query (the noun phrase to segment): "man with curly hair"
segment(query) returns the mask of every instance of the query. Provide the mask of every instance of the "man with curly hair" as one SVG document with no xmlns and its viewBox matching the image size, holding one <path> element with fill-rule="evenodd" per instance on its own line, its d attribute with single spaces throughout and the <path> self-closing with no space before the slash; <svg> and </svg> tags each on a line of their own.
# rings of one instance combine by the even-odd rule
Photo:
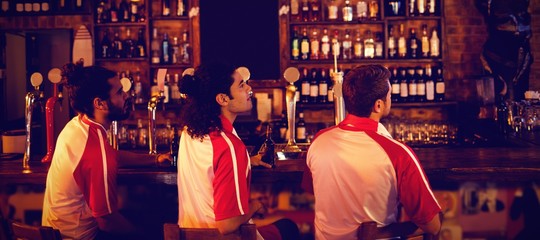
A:
<svg viewBox="0 0 540 240">
<path fill-rule="evenodd" d="M 233 124 L 237 116 L 252 109 L 252 89 L 235 68 L 219 64 L 198 67 L 193 76 L 189 75 L 184 76 L 181 82 L 180 91 L 187 96 L 185 105 L 182 110 L 180 117 L 180 125 L 183 129 L 179 146 L 178 164 L 179 226 L 193 228 L 217 228 L 223 235 L 237 230 L 241 224 L 250 222 L 252 217 L 262 206 L 259 201 L 249 201 L 250 193 L 251 165 L 262 165 L 266 167 L 272 167 L 258 158 L 250 160 L 246 147 L 235 131 Z M 281 220 L 267 227 L 259 228 L 259 232 L 267 239 L 298 239 L 298 230 L 295 224 L 288 220 Z"/>
</svg>

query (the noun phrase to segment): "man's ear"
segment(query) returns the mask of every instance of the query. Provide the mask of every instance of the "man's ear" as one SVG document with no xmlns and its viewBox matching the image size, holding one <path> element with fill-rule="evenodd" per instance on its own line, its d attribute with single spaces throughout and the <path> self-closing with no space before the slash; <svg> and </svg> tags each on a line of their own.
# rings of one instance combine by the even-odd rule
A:
<svg viewBox="0 0 540 240">
<path fill-rule="evenodd" d="M 107 107 L 106 101 L 105 101 L 101 99 L 96 97 L 95 99 L 94 97 L 93 103 L 94 109 L 99 110 L 108 110 L 108 105 Z"/>
<path fill-rule="evenodd" d="M 226 106 L 228 104 L 229 98 L 226 94 L 220 93 L 216 95 L 216 99 L 215 97 L 217 103 L 221 106 Z"/>
<path fill-rule="evenodd" d="M 374 103 L 373 108 L 373 112 L 378 113 L 382 112 L 383 106 L 384 106 L 384 102 L 380 99 L 379 99 Z"/>
</svg>

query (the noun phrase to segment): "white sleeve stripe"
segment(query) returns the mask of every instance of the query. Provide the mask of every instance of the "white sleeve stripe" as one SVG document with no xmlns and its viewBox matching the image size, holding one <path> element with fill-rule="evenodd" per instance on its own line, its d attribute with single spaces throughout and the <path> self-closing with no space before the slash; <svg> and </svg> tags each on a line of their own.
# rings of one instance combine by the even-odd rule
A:
<svg viewBox="0 0 540 240">
<path fill-rule="evenodd" d="M 230 152 L 232 159 L 234 177 L 236 194 L 238 207 L 239 207 L 240 214 L 243 215 L 245 214 L 243 210 L 241 201 L 240 196 L 239 182 L 238 175 L 238 171 L 237 167 L 238 167 L 236 155 L 234 147 L 232 143 L 225 133 L 221 132 L 222 137 L 223 137 L 227 144 L 230 150 Z"/>
<path fill-rule="evenodd" d="M 433 193 L 429 187 L 428 188 L 429 185 L 427 180 L 421 168 L 417 158 L 415 156 L 408 148 L 401 143 L 393 139 L 389 139 L 405 150 L 411 158 L 415 164 L 420 174 L 425 185 L 425 186 L 432 197 L 435 201 L 439 208 L 441 208 Z"/>
<path fill-rule="evenodd" d="M 105 193 L 106 201 L 109 213 L 113 213 L 112 212 L 109 199 L 108 182 L 107 158 L 105 150 L 104 141 L 103 137 L 100 130 L 97 130 L 98 135 L 100 144 L 102 158 L 103 170 L 104 181 Z"/>
</svg>

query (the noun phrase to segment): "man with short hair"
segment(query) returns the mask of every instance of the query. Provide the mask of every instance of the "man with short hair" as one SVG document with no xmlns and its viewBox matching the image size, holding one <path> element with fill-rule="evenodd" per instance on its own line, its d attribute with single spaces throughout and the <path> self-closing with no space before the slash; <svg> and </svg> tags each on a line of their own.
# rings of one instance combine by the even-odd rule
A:
<svg viewBox="0 0 540 240">
<path fill-rule="evenodd" d="M 155 156 L 118 151 L 112 148 L 107 139 L 107 131 L 112 121 L 125 119 L 129 116 L 130 104 L 128 100 L 128 95 L 123 89 L 121 82 L 113 71 L 97 66 L 83 67 L 81 61 L 76 64 L 69 64 L 64 67 L 63 75 L 67 80 L 71 107 L 79 114 L 68 122 L 58 137 L 56 147 L 47 177 L 43 208 L 42 225 L 52 227 L 60 231 L 63 239 L 104 239 L 122 237 L 134 238 L 137 231 L 129 221 L 118 212 L 118 203 L 116 187 L 117 168 L 123 166 L 149 166 L 171 159 L 167 154 Z"/>
<path fill-rule="evenodd" d="M 427 179 L 413 150 L 404 144 L 392 139 L 379 121 L 389 114 L 391 108 L 390 73 L 385 67 L 378 65 L 368 65 L 353 69 L 345 77 L 343 84 L 343 95 L 348 116 L 336 126 L 319 131 L 308 151 L 307 164 L 303 182 L 304 189 L 315 194 L 315 225 L 316 239 L 355 239 L 357 229 L 362 222 L 375 221 L 380 227 L 399 221 L 399 209 L 401 205 L 413 222 L 426 232 L 434 234 L 438 232 L 441 224 L 438 215 L 441 210 L 431 190 Z"/>
</svg>

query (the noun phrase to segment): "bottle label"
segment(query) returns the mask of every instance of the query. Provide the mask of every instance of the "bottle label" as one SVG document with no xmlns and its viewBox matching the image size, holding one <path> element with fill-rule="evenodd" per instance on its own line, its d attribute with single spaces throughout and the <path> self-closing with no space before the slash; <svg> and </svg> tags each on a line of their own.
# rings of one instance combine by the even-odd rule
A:
<svg viewBox="0 0 540 240">
<path fill-rule="evenodd" d="M 417 41 L 416 39 L 412 39 L 411 42 L 411 49 L 417 49 L 418 48 Z"/>
<path fill-rule="evenodd" d="M 327 94 L 328 98 L 328 102 L 334 102 L 334 93 L 333 89 L 328 89 L 328 96 Z"/>
<path fill-rule="evenodd" d="M 392 84 L 392 92 L 390 93 L 395 94 L 400 94 L 400 85 L 396 83 Z"/>
<path fill-rule="evenodd" d="M 383 57 L 383 43 L 381 42 L 376 42 L 375 45 L 375 56 L 378 57 Z"/>
<path fill-rule="evenodd" d="M 367 7 L 367 3 L 364 1 L 359 1 L 356 6 L 357 10 L 357 17 L 359 18 L 363 18 L 367 17 L 367 11 L 368 11 Z"/>
<path fill-rule="evenodd" d="M 49 3 L 47 2 L 43 2 L 41 7 L 42 11 L 49 11 Z"/>
<path fill-rule="evenodd" d="M 17 3 L 16 6 L 16 11 L 19 12 L 23 12 L 24 10 L 24 5 L 21 3 Z"/>
<path fill-rule="evenodd" d="M 343 15 L 343 21 L 352 21 L 353 17 L 353 12 L 352 7 L 348 6 L 347 6 L 342 9 Z"/>
<path fill-rule="evenodd" d="M 430 39 L 431 45 L 431 56 L 434 57 L 438 57 L 440 53 L 439 52 L 439 40 L 434 38 L 433 36 L 431 40 Z M 436 35 L 435 36 L 436 38 Z"/>
<path fill-rule="evenodd" d="M 41 4 L 39 3 L 33 3 L 32 6 L 32 10 L 35 12 L 39 12 L 41 8 Z"/>
<path fill-rule="evenodd" d="M 426 84 L 424 83 L 419 83 L 421 84 L 417 84 L 417 95 L 421 96 L 425 96 L 426 94 Z"/>
<path fill-rule="evenodd" d="M 307 82 L 303 83 L 302 82 L 301 89 L 301 95 L 306 96 L 310 95 L 310 84 Z"/>
<path fill-rule="evenodd" d="M 363 53 L 362 44 L 358 42 L 354 44 L 354 53 L 355 57 L 360 58 L 362 57 L 362 51 Z"/>
<path fill-rule="evenodd" d="M 417 94 L 417 84 L 415 83 L 409 83 L 408 94 L 412 96 L 418 95 Z"/>
<path fill-rule="evenodd" d="M 301 46 L 301 52 L 302 54 L 309 53 L 309 42 L 307 41 L 302 41 Z"/>
<path fill-rule="evenodd" d="M 2 11 L 7 12 L 9 9 L 9 2 L 7 1 L 2 1 L 1 6 Z"/>
<path fill-rule="evenodd" d="M 311 41 L 311 50 L 312 54 L 315 54 L 319 52 L 319 42 L 318 40 L 315 40 Z"/>
<path fill-rule="evenodd" d="M 404 83 L 400 83 L 400 96 L 403 97 L 408 97 L 408 87 L 406 82 L 402 82 Z"/>
<path fill-rule="evenodd" d="M 323 42 L 321 48 L 321 49 L 323 53 L 324 54 L 328 54 L 330 50 L 330 44 L 327 42 Z"/>
<path fill-rule="evenodd" d="M 388 40 L 388 49 L 395 49 L 396 45 L 395 47 L 395 41 L 394 37 L 390 37 Z"/>
<path fill-rule="evenodd" d="M 426 99 L 429 101 L 433 101 L 434 99 L 434 83 L 433 81 L 430 81 L 426 82 Z"/>
<path fill-rule="evenodd" d="M 424 56 L 427 56 L 429 52 L 430 44 L 429 46 L 429 41 L 427 36 L 423 36 L 422 39 L 422 52 Z"/>
<path fill-rule="evenodd" d="M 296 130 L 296 135 L 297 139 L 303 140 L 306 139 L 306 128 L 304 127 L 297 127 Z"/>
<path fill-rule="evenodd" d="M 299 11 L 299 5 L 298 0 L 291 0 L 291 15 L 298 15 Z"/>
<path fill-rule="evenodd" d="M 439 94 L 444 94 L 445 92 L 445 86 L 444 82 L 437 82 L 436 85 L 436 93 Z"/>
<path fill-rule="evenodd" d="M 320 96 L 324 96 L 328 95 L 328 84 L 326 83 L 320 83 L 319 86 L 318 91 L 319 89 L 319 94 Z"/>
<path fill-rule="evenodd" d="M 318 85 L 310 85 L 310 97 L 318 97 L 319 89 Z"/>
<path fill-rule="evenodd" d="M 25 3 L 24 6 L 24 10 L 27 12 L 31 12 L 32 10 L 32 5 L 34 4 L 30 3 Z"/>
<path fill-rule="evenodd" d="M 329 11 L 328 19 L 332 20 L 336 20 L 338 17 L 338 7 L 335 5 L 330 5 L 332 6 L 328 6 L 328 13 Z"/>
<path fill-rule="evenodd" d="M 299 43 L 298 39 L 294 39 L 292 42 L 292 56 L 294 57 L 298 57 L 300 53 L 299 47 Z"/>
<path fill-rule="evenodd" d="M 398 52 L 400 56 L 405 56 L 407 51 L 406 46 L 406 42 L 404 38 L 399 38 L 398 43 Z"/>
<path fill-rule="evenodd" d="M 375 50 L 373 44 L 365 44 L 364 53 L 364 57 L 369 58 L 374 58 L 375 54 Z"/>
</svg>

